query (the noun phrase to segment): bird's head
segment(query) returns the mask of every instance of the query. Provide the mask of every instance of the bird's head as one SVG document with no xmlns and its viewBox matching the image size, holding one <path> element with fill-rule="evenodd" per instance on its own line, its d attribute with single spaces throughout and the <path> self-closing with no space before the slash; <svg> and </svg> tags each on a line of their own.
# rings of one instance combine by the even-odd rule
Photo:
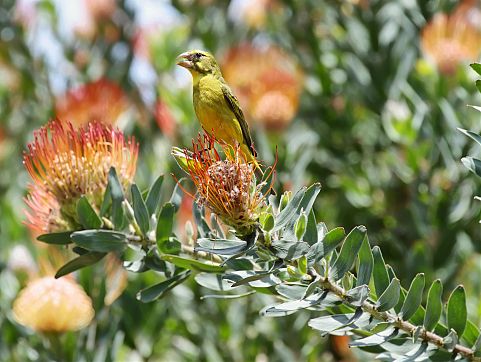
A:
<svg viewBox="0 0 481 362">
<path fill-rule="evenodd" d="M 177 58 L 177 64 L 187 69 L 194 75 L 198 74 L 201 75 L 210 74 L 219 75 L 221 74 L 220 69 L 213 55 L 207 52 L 199 50 L 193 50 L 180 54 Z"/>
</svg>

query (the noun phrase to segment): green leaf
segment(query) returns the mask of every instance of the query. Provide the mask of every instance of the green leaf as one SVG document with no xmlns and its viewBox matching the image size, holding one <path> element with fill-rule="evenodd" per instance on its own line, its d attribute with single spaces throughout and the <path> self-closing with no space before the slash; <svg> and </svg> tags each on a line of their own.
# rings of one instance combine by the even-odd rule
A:
<svg viewBox="0 0 481 362">
<path fill-rule="evenodd" d="M 359 251 L 358 262 L 358 271 L 357 275 L 356 286 L 369 285 L 369 284 L 373 270 L 374 261 L 367 233 Z"/>
<path fill-rule="evenodd" d="M 316 318 L 309 320 L 308 325 L 312 328 L 322 332 L 326 334 L 336 331 L 342 330 L 343 332 L 355 329 L 364 329 L 370 324 L 371 316 L 369 313 L 362 313 L 362 310 L 357 310 L 356 313 L 338 314 L 324 316 Z"/>
<path fill-rule="evenodd" d="M 200 285 L 206 288 L 217 291 L 232 291 L 237 287 L 233 287 L 232 284 L 223 279 L 223 274 L 204 273 L 200 273 L 195 276 L 195 281 Z"/>
<path fill-rule="evenodd" d="M 471 66 L 470 67 L 477 73 L 479 74 L 477 75 L 481 75 L 481 64 L 479 63 L 473 63 L 469 65 Z"/>
<path fill-rule="evenodd" d="M 228 300 L 241 298 L 246 297 L 255 293 L 256 293 L 256 290 L 252 290 L 245 293 L 237 294 L 231 295 L 233 294 L 218 294 L 204 295 L 200 297 L 200 300 L 211 299 L 228 299 Z"/>
<path fill-rule="evenodd" d="M 180 186 L 183 181 L 187 179 L 185 178 L 181 178 L 176 184 L 174 188 L 173 192 L 169 201 L 174 207 L 175 211 L 177 211 L 180 207 L 182 200 L 183 196 L 183 192 L 181 186 Z"/>
<path fill-rule="evenodd" d="M 389 285 L 382 295 L 379 298 L 377 304 L 377 310 L 381 312 L 387 311 L 395 306 L 398 302 L 400 295 L 400 284 L 398 279 L 394 277 L 391 281 Z"/>
<path fill-rule="evenodd" d="M 151 187 L 148 193 L 145 203 L 147 207 L 149 215 L 156 214 L 158 209 L 160 205 L 161 195 L 161 187 L 163 182 L 164 176 L 165 175 L 160 175 L 155 181 Z"/>
<path fill-rule="evenodd" d="M 307 216 L 305 212 L 301 212 L 301 214 L 297 220 L 294 227 L 295 231 L 296 240 L 301 241 L 306 231 L 307 221 Z"/>
<path fill-rule="evenodd" d="M 338 227 L 331 230 L 325 235 L 323 239 L 311 246 L 306 256 L 308 260 L 308 265 L 312 265 L 318 262 L 333 250 L 343 241 L 345 237 L 345 233 L 343 227 Z"/>
<path fill-rule="evenodd" d="M 298 218 L 303 212 L 307 215 L 309 214 L 316 199 L 321 189 L 321 185 L 319 183 L 315 183 L 308 188 L 305 193 L 298 207 L 294 213 L 288 221 L 285 228 L 283 232 L 283 238 L 287 240 L 293 239 L 296 237 L 295 232 L 295 224 Z"/>
<path fill-rule="evenodd" d="M 298 300 L 302 299 L 307 289 L 307 287 L 303 285 L 295 284 L 281 284 L 276 286 L 276 290 L 279 294 L 280 295 L 287 299 Z"/>
<path fill-rule="evenodd" d="M 479 92 L 481 92 L 481 80 L 476 80 L 475 84 Z"/>
<path fill-rule="evenodd" d="M 352 289 L 347 292 L 346 297 L 347 297 L 350 304 L 355 307 L 360 307 L 369 296 L 369 287 L 365 284 L 363 284 Z"/>
<path fill-rule="evenodd" d="M 120 229 L 122 227 L 124 214 L 123 213 L 122 202 L 124 199 L 123 189 L 117 175 L 115 168 L 111 167 L 109 171 L 108 177 L 108 181 L 109 189 L 112 200 L 112 220 L 115 227 Z"/>
<path fill-rule="evenodd" d="M 447 316 L 448 328 L 455 330 L 458 336 L 462 337 L 463 334 L 466 327 L 467 317 L 466 297 L 464 287 L 460 284 L 451 294 L 448 301 L 447 310 Z"/>
<path fill-rule="evenodd" d="M 61 232 L 55 233 L 43 234 L 37 237 L 37 240 L 44 242 L 49 244 L 64 245 L 72 243 L 70 236 L 72 234 L 72 230 L 67 232 Z"/>
<path fill-rule="evenodd" d="M 264 288 L 273 286 L 277 285 L 281 283 L 280 279 L 269 272 L 263 271 L 257 271 L 259 272 L 248 270 L 242 270 L 240 271 L 235 271 L 225 275 L 224 278 L 225 280 L 229 280 L 233 282 L 232 287 L 248 284 L 252 287 L 259 288 Z"/>
<path fill-rule="evenodd" d="M 298 208 L 308 188 L 304 187 L 298 190 L 292 199 L 282 210 L 277 216 L 275 222 L 275 226 L 271 231 L 274 232 L 279 230 L 286 226 L 289 221 L 295 217 Z"/>
<path fill-rule="evenodd" d="M 364 338 L 355 340 L 348 344 L 352 347 L 358 347 L 377 346 L 389 340 L 394 338 L 398 335 L 399 331 L 398 329 L 392 326 L 388 326 L 387 328 L 377 333 Z"/>
<path fill-rule="evenodd" d="M 275 224 L 274 216 L 270 213 L 267 213 L 263 218 L 262 223 L 261 221 L 261 226 L 264 231 L 268 232 L 272 230 L 274 228 Z"/>
<path fill-rule="evenodd" d="M 403 305 L 400 313 L 400 317 L 405 320 L 409 320 L 414 314 L 421 304 L 422 300 L 425 283 L 425 278 L 424 273 L 418 273 L 411 283 L 409 290 Z"/>
<path fill-rule="evenodd" d="M 344 241 L 337 259 L 331 269 L 329 277 L 336 281 L 342 278 L 351 268 L 355 261 L 364 239 L 367 231 L 365 226 L 358 226 L 353 228 Z"/>
<path fill-rule="evenodd" d="M 96 252 L 92 251 L 75 258 L 71 260 L 64 265 L 59 269 L 55 275 L 55 278 L 59 278 L 63 276 L 85 267 L 92 265 L 96 263 L 102 259 L 107 253 Z"/>
<path fill-rule="evenodd" d="M 172 233 L 174 220 L 175 206 L 171 203 L 166 203 L 162 208 L 159 215 L 156 230 L 156 237 L 157 245 L 161 244 L 167 240 L 168 240 Z"/>
<path fill-rule="evenodd" d="M 80 223 L 82 224 L 84 228 L 91 229 L 98 229 L 102 226 L 102 221 L 93 208 L 86 197 L 82 196 L 77 203 L 77 212 L 79 219 Z"/>
<path fill-rule="evenodd" d="M 475 141 L 479 145 L 481 145 L 481 137 L 479 134 L 460 128 L 458 128 L 458 130 Z"/>
<path fill-rule="evenodd" d="M 79 246 L 88 250 L 100 252 L 123 251 L 127 245 L 126 241 L 127 239 L 126 235 L 120 232 L 111 231 L 107 230 L 85 230 L 81 231 L 78 231 L 71 234 L 71 239 Z"/>
<path fill-rule="evenodd" d="M 171 263 L 177 266 L 185 269 L 189 269 L 207 272 L 219 273 L 225 270 L 225 268 L 216 264 L 206 263 L 201 262 L 197 260 L 185 258 L 175 255 L 165 254 L 160 256 L 160 259 Z"/>
<path fill-rule="evenodd" d="M 472 172 L 479 176 L 481 176 L 481 160 L 469 156 L 461 158 L 461 161 L 465 167 L 469 169 Z"/>
<path fill-rule="evenodd" d="M 423 325 L 426 330 L 432 331 L 438 322 L 440 318 L 442 310 L 442 303 L 441 299 L 443 287 L 441 281 L 437 278 L 432 284 L 429 290 L 428 295 L 425 314 Z"/>
<path fill-rule="evenodd" d="M 242 251 L 247 248 L 247 244 L 245 241 L 238 239 L 240 240 L 215 239 L 201 238 L 197 240 L 197 244 L 196 251 L 202 251 L 215 254 L 224 255 L 233 255 Z"/>
<path fill-rule="evenodd" d="M 455 330 L 451 329 L 448 335 L 443 338 L 443 345 L 448 351 L 452 352 L 459 340 L 459 338 Z"/>
<path fill-rule="evenodd" d="M 148 232 L 150 228 L 150 219 L 148 210 L 146 205 L 142 198 L 142 196 L 136 184 L 132 184 L 131 187 L 132 200 L 135 219 L 144 237 Z"/>
<path fill-rule="evenodd" d="M 110 184 L 107 184 L 107 186 L 104 193 L 102 203 L 100 209 L 100 217 L 104 217 L 106 214 L 111 204 L 112 198 L 110 190 Z"/>
<path fill-rule="evenodd" d="M 210 218 L 211 224 L 211 229 L 217 233 L 216 237 L 217 237 L 220 239 L 226 239 L 224 231 L 222 227 L 218 221 L 218 218 L 216 214 L 212 213 L 211 214 Z"/>
<path fill-rule="evenodd" d="M 315 211 L 311 210 L 307 222 L 306 231 L 303 238 L 303 241 L 307 242 L 311 246 L 315 244 L 318 240 L 318 236 L 317 223 L 314 212 Z"/>
<path fill-rule="evenodd" d="M 168 239 L 157 243 L 158 248 L 161 253 L 170 254 L 177 254 L 181 251 L 182 247 L 181 243 L 177 238 L 173 237 L 169 237 Z"/>
<path fill-rule="evenodd" d="M 292 192 L 290 191 L 285 191 L 281 196 L 279 204 L 279 212 L 282 212 L 291 200 L 292 194 Z"/>
<path fill-rule="evenodd" d="M 207 237 L 211 234 L 211 230 L 206 220 L 205 219 L 205 210 L 204 206 L 199 205 L 196 201 L 193 204 L 193 213 L 197 229 L 198 235 L 199 237 L 203 238 Z"/>
<path fill-rule="evenodd" d="M 162 282 L 142 290 L 137 293 L 136 298 L 142 302 L 146 303 L 154 301 L 164 296 L 166 292 L 185 281 L 190 275 L 192 271 L 188 270 L 181 273 L 174 275 L 173 277 Z"/>
<path fill-rule="evenodd" d="M 303 255 L 307 254 L 309 248 L 309 244 L 302 242 L 293 242 L 281 240 L 272 242 L 271 248 L 276 256 L 281 259 L 290 260 L 294 260 L 299 258 Z"/>
<path fill-rule="evenodd" d="M 380 250 L 378 246 L 374 246 L 372 251 L 374 262 L 373 276 L 376 293 L 377 296 L 381 296 L 388 286 L 390 282 L 389 277 L 385 263 Z"/>
<path fill-rule="evenodd" d="M 478 328 L 474 323 L 469 320 L 467 320 L 466 326 L 462 339 L 465 344 L 469 346 L 474 346 L 476 342 L 480 335 Z"/>
<path fill-rule="evenodd" d="M 305 255 L 304 255 L 298 259 L 298 268 L 301 274 L 307 274 L 307 259 Z"/>
</svg>

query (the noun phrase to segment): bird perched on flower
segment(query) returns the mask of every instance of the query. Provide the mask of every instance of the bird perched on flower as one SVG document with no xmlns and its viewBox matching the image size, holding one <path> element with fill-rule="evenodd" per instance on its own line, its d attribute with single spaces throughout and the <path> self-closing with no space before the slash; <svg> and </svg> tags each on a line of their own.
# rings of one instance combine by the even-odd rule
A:
<svg viewBox="0 0 481 362">
<path fill-rule="evenodd" d="M 177 64 L 187 69 L 191 72 L 193 79 L 193 102 L 195 112 L 204 130 L 209 134 L 231 146 L 239 145 L 247 160 L 252 162 L 257 165 L 255 158 L 256 154 L 248 125 L 245 119 L 238 100 L 223 78 L 221 71 L 213 55 L 207 52 L 198 50 L 193 50 L 179 55 L 177 59 Z"/>
</svg>

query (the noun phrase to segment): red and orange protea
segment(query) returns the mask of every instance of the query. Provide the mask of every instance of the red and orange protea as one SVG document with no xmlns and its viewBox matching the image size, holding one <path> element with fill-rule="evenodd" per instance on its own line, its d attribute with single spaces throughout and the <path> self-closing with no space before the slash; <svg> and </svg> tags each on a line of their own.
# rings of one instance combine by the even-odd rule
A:
<svg viewBox="0 0 481 362">
<path fill-rule="evenodd" d="M 270 130 L 281 130 L 289 124 L 297 112 L 299 99 L 303 84 L 303 75 L 292 58 L 275 46 L 257 47 L 249 43 L 244 43 L 229 50 L 222 63 L 222 68 L 225 79 L 234 89 L 244 110 L 246 110 L 247 116 L 260 123 Z"/>
<path fill-rule="evenodd" d="M 188 172 L 197 190 L 199 204 L 205 205 L 227 225 L 233 227 L 238 235 L 247 235 L 253 232 L 258 221 L 260 213 L 265 205 L 265 200 L 270 188 L 264 180 L 258 184 L 255 177 L 256 165 L 252 163 L 248 163 L 246 158 L 239 146 L 233 147 L 223 144 L 225 159 L 221 157 L 214 145 L 220 142 L 208 135 L 200 136 L 193 143 L 193 151 L 173 149 L 173 155 L 181 167 Z M 273 172 L 273 166 L 267 176 L 263 179 L 269 179 Z M 268 192 L 261 192 L 265 188 L 269 188 Z"/>
<path fill-rule="evenodd" d="M 437 67 L 442 74 L 450 75 L 454 73 L 460 63 L 476 61 L 481 51 L 481 31 L 470 20 L 467 2 L 460 6 L 453 14 L 449 15 L 440 13 L 435 15 L 422 31 L 421 40 L 421 47 L 425 56 L 431 60 Z"/>
<path fill-rule="evenodd" d="M 101 203 L 108 178 L 108 172 L 112 166 L 116 169 L 119 179 L 124 187 L 131 183 L 135 174 L 138 151 L 138 145 L 133 138 L 126 138 L 122 132 L 109 126 L 96 122 L 77 129 L 70 123 L 57 120 L 51 122 L 34 133 L 34 141 L 28 145 L 28 149 L 24 154 L 24 164 L 33 181 L 29 188 L 29 192 L 26 201 L 29 211 L 27 211 L 27 224 L 33 230 L 44 232 L 50 232 L 68 230 L 77 224 L 75 209 L 76 203 L 81 196 L 86 196 L 95 208 L 100 208 Z"/>
<path fill-rule="evenodd" d="M 99 79 L 99 80 L 82 85 L 70 90 L 63 96 L 58 98 L 56 102 L 56 114 L 58 118 L 68 120 L 77 127 L 81 127 L 93 121 L 96 121 L 111 125 L 116 124 L 129 108 L 129 102 L 124 92 L 118 84 L 104 78 Z"/>
</svg>

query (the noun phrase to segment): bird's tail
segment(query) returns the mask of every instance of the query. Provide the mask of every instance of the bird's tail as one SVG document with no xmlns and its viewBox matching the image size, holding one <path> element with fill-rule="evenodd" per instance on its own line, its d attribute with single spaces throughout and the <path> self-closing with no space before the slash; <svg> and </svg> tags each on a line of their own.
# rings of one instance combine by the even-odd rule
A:
<svg viewBox="0 0 481 362">
<path fill-rule="evenodd" d="M 264 173 L 260 166 L 260 165 L 253 153 L 253 152 L 246 144 L 242 144 L 241 146 L 241 150 L 244 155 L 245 155 L 246 159 L 246 161 L 253 164 L 258 172 L 260 172 L 263 176 L 264 174 Z"/>
</svg>

